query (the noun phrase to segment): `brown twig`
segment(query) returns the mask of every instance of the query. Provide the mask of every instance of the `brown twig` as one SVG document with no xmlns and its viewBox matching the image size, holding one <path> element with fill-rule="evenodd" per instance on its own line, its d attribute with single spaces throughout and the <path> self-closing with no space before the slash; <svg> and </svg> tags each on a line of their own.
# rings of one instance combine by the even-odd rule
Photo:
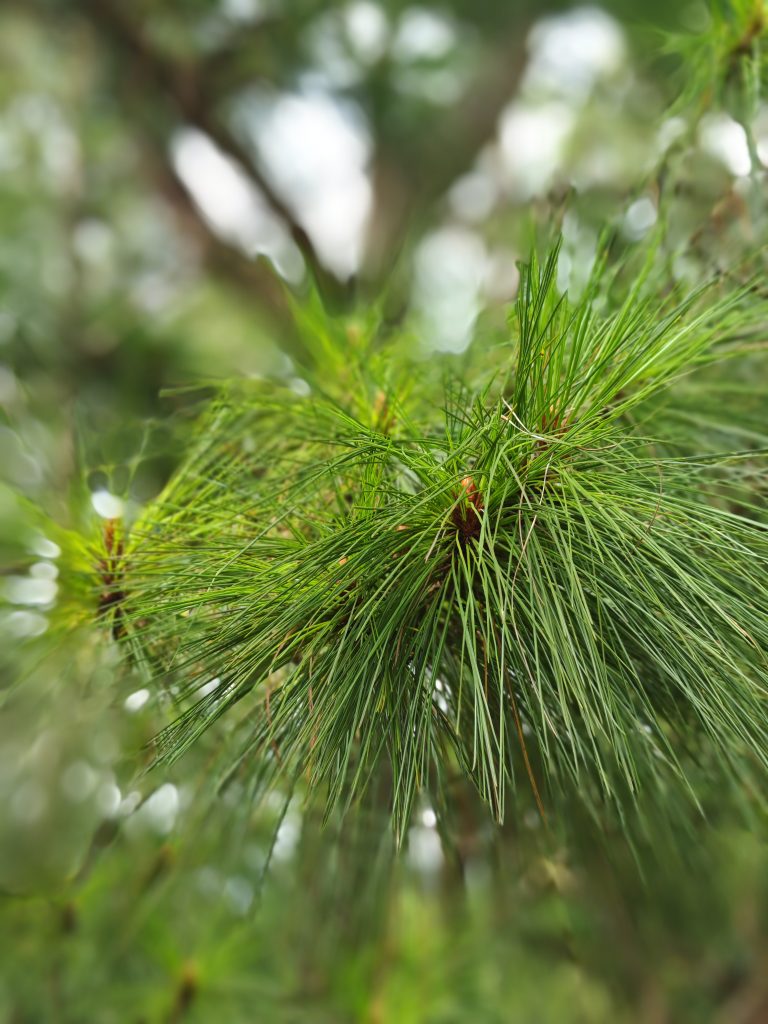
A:
<svg viewBox="0 0 768 1024">
<path fill-rule="evenodd" d="M 158 91 L 169 100 L 180 119 L 205 133 L 224 154 L 234 161 L 263 197 L 275 215 L 282 221 L 319 285 L 330 285 L 329 273 L 323 265 L 309 236 L 289 205 L 257 165 L 247 147 L 242 144 L 218 116 L 207 96 L 204 67 L 196 64 L 182 64 L 154 45 L 135 18 L 128 13 L 129 8 L 109 0 L 82 0 L 82 5 L 89 13 L 91 22 L 98 32 L 107 38 L 132 72 L 129 76 L 131 93 L 146 93 L 147 85 Z"/>
</svg>

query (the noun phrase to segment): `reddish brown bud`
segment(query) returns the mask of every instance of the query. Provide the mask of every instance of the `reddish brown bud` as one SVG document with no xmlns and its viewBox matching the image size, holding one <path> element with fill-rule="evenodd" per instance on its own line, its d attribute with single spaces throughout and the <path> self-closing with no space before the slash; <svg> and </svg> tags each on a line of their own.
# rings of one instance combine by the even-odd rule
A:
<svg viewBox="0 0 768 1024">
<path fill-rule="evenodd" d="M 471 538 L 479 537 L 481 523 L 480 516 L 484 508 L 483 497 L 472 476 L 466 476 L 460 482 L 461 492 L 457 497 L 459 498 L 452 512 L 452 520 L 461 540 L 465 543 Z"/>
</svg>

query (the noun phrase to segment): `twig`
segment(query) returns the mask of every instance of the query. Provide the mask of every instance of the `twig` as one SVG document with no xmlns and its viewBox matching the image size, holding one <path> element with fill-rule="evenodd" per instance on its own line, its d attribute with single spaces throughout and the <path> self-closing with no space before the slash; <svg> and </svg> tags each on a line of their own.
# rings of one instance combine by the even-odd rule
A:
<svg viewBox="0 0 768 1024">
<path fill-rule="evenodd" d="M 125 8 L 109 0 L 83 0 L 83 6 L 90 14 L 97 31 L 108 37 L 118 51 L 137 73 L 131 77 L 131 88 L 150 85 L 160 89 L 184 120 L 206 134 L 222 152 L 232 159 L 260 192 L 274 213 L 284 224 L 319 284 L 328 283 L 329 272 L 325 269 L 306 231 L 296 218 L 291 208 L 258 167 L 247 149 L 222 122 L 209 105 L 203 76 L 196 65 L 181 65 L 155 47 Z"/>
</svg>

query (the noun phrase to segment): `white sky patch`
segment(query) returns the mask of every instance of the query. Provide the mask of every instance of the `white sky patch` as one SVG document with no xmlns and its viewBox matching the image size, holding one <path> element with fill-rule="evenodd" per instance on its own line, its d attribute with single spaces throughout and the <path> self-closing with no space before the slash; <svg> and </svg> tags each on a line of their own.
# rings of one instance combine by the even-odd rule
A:
<svg viewBox="0 0 768 1024">
<path fill-rule="evenodd" d="M 433 809 L 429 807 L 422 812 L 421 817 L 422 824 L 427 828 L 436 828 L 437 817 Z"/>
<path fill-rule="evenodd" d="M 529 60 L 524 76 L 520 95 L 513 98 L 499 118 L 499 149 L 502 177 L 515 199 L 523 201 L 545 193 L 552 185 L 563 166 L 565 152 L 578 116 L 598 82 L 621 72 L 626 60 L 626 43 L 620 26 L 611 16 L 596 7 L 585 6 L 561 15 L 540 19 L 532 28 L 528 38 Z M 612 169 L 603 154 L 594 153 L 594 165 L 587 176 L 605 177 Z"/>
<path fill-rule="evenodd" d="M 195 129 L 187 128 L 176 133 L 171 145 L 172 157 L 176 170 L 201 213 L 212 229 L 223 239 L 250 256 L 262 253 L 271 259 L 280 273 L 290 281 L 300 281 L 303 271 L 303 263 L 299 252 L 282 224 L 271 212 L 262 196 L 238 165 L 220 150 L 207 135 Z"/>
<path fill-rule="evenodd" d="M 135 712 L 139 710 L 146 704 L 150 697 L 150 692 L 147 688 L 142 688 L 130 694 L 124 701 L 124 707 L 130 712 Z"/>
<path fill-rule="evenodd" d="M 105 781 L 99 788 L 97 792 L 96 799 L 97 804 L 100 811 L 105 817 L 114 817 L 119 811 L 122 801 L 122 795 L 118 786 L 112 781 Z"/>
<path fill-rule="evenodd" d="M 441 351 L 460 352 L 468 346 L 480 306 L 480 297 L 484 282 L 487 265 L 487 255 L 484 243 L 479 235 L 467 229 L 458 227 L 445 227 L 426 236 L 417 249 L 415 260 L 415 302 L 423 321 L 426 338 L 430 347 Z"/>
<path fill-rule="evenodd" d="M 60 785 L 65 796 L 72 802 L 81 802 L 87 799 L 93 792 L 98 782 L 98 774 L 88 763 L 82 760 L 77 760 L 68 765 L 61 776 Z"/>
<path fill-rule="evenodd" d="M 106 519 L 111 519 L 120 518 L 124 512 L 124 502 L 117 496 L 104 489 L 101 489 L 93 492 L 91 499 L 92 506 L 99 516 Z"/>
<path fill-rule="evenodd" d="M 524 199 L 544 193 L 550 186 L 562 161 L 567 143 L 574 125 L 575 115 L 572 107 L 563 102 L 555 101 L 533 106 L 515 100 L 503 112 L 500 123 L 499 141 L 503 164 L 512 189 Z"/>
<path fill-rule="evenodd" d="M 409 839 L 407 851 L 407 859 L 415 869 L 426 874 L 435 872 L 441 865 L 443 858 L 441 842 L 438 834 L 434 828 L 417 826 L 411 828 L 409 832 Z"/>
<path fill-rule="evenodd" d="M 657 140 L 657 158 L 662 155 L 685 133 L 687 126 L 686 121 L 682 118 L 676 116 L 665 120 L 661 125 L 658 131 Z"/>
<path fill-rule="evenodd" d="M 525 89 L 565 97 L 570 103 L 583 102 L 599 79 L 615 73 L 622 67 L 626 57 L 626 50 L 623 34 L 619 25 L 610 15 L 596 7 L 586 6 L 561 15 L 545 18 L 536 23 L 532 29 L 528 40 L 530 57 L 523 84 Z"/>
<path fill-rule="evenodd" d="M 319 91 L 272 96 L 253 95 L 242 102 L 239 114 L 240 124 L 248 133 L 271 180 L 279 184 L 281 191 L 310 235 L 323 262 L 342 279 L 358 270 L 362 256 L 365 234 L 372 203 L 372 190 L 367 171 L 371 150 L 370 138 L 362 117 L 355 107 L 338 102 Z"/>
<path fill-rule="evenodd" d="M 758 158 L 763 165 L 768 167 L 768 105 L 763 104 L 760 108 L 752 126 L 756 145 L 756 149 Z"/>
<path fill-rule="evenodd" d="M 58 567 L 50 561 L 41 561 L 35 563 L 30 567 L 29 572 L 30 577 L 37 579 L 53 580 L 57 579 L 59 572 Z"/>
<path fill-rule="evenodd" d="M 198 698 L 203 698 L 216 690 L 221 684 L 221 678 L 216 677 L 199 687 L 197 694 Z"/>
<path fill-rule="evenodd" d="M 119 812 L 121 816 L 126 817 L 132 814 L 140 806 L 141 800 L 141 793 L 137 790 L 133 790 L 128 793 L 121 801 Z"/>
<path fill-rule="evenodd" d="M 406 9 L 400 17 L 392 47 L 392 54 L 395 59 L 404 62 L 423 60 L 436 60 L 446 56 L 457 43 L 456 27 L 446 16 L 436 11 L 418 6 L 414 6 Z"/>
<path fill-rule="evenodd" d="M 703 120 L 699 132 L 699 140 L 702 149 L 722 162 L 734 176 L 747 176 L 751 170 L 751 161 L 745 128 L 726 114 L 720 113 L 706 116 Z"/>
<path fill-rule="evenodd" d="M 56 543 L 41 535 L 32 542 L 31 549 L 34 553 L 43 558 L 53 559 L 59 557 L 61 553 L 61 549 Z"/>
<path fill-rule="evenodd" d="M 225 17 L 233 21 L 246 23 L 258 20 L 266 14 L 266 6 L 262 0 L 221 0 L 221 10 Z"/>
<path fill-rule="evenodd" d="M 12 604 L 18 605 L 47 606 L 54 601 L 58 588 L 54 580 L 12 575 L 6 578 L 3 590 L 5 598 Z"/>
<path fill-rule="evenodd" d="M 459 178 L 451 188 L 449 194 L 449 199 L 452 209 L 458 217 L 470 223 L 482 222 L 490 213 L 498 196 L 494 180 L 486 173 L 481 170 L 474 170 Z"/>
<path fill-rule="evenodd" d="M 445 689 L 444 685 L 440 679 L 435 680 L 435 686 L 433 695 L 433 699 L 443 713 L 449 712 L 449 706 L 445 696 Z"/>
<path fill-rule="evenodd" d="M 647 197 L 641 197 L 631 204 L 625 215 L 623 223 L 623 229 L 625 236 L 632 240 L 639 240 L 653 227 L 657 219 L 657 210 L 651 199 Z"/>
<path fill-rule="evenodd" d="M 147 823 L 153 830 L 161 834 L 168 834 L 173 828 L 179 808 L 179 793 L 177 787 L 170 783 L 165 783 L 152 793 L 137 811 L 133 820 L 140 819 Z"/>
<path fill-rule="evenodd" d="M 344 11 L 343 18 L 348 39 L 358 59 L 367 64 L 373 63 L 385 53 L 389 38 L 389 25 L 386 13 L 381 6 L 368 0 L 351 3 Z"/>
<path fill-rule="evenodd" d="M 512 250 L 502 247 L 490 251 L 484 283 L 484 291 L 487 297 L 495 304 L 511 302 L 517 294 L 519 283 L 519 272 L 516 255 Z"/>
<path fill-rule="evenodd" d="M 17 610 L 3 616 L 0 620 L 0 625 L 13 636 L 19 638 L 30 638 L 42 635 L 47 630 L 48 622 L 45 616 L 35 612 L 23 610 Z"/>
<path fill-rule="evenodd" d="M 273 857 L 275 861 L 283 862 L 290 860 L 294 853 L 300 837 L 301 829 L 301 818 L 298 812 L 289 807 L 278 829 L 273 850 Z"/>
<path fill-rule="evenodd" d="M 311 68 L 302 73 L 303 82 L 315 83 L 316 87 L 344 90 L 360 82 L 364 75 L 363 67 L 367 62 L 354 40 L 359 28 L 342 19 L 336 11 L 327 11 L 324 15 L 314 18 L 307 27 L 305 35 L 306 44 L 312 63 Z M 357 6 L 352 4 L 348 11 Z"/>
</svg>

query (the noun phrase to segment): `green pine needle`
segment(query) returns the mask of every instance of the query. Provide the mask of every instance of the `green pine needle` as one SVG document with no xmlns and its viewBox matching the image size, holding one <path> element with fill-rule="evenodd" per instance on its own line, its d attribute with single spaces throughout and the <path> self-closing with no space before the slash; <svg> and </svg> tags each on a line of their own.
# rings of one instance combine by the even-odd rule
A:
<svg viewBox="0 0 768 1024">
<path fill-rule="evenodd" d="M 345 402 L 261 384 L 223 389 L 202 419 L 185 462 L 160 498 L 132 529 L 120 561 L 119 635 L 128 652 L 171 696 L 180 713 L 156 740 L 159 760 L 174 761 L 219 718 L 239 706 L 241 741 L 231 752 L 233 770 L 251 771 L 266 788 L 276 777 L 302 778 L 331 808 L 350 806 L 384 765 L 391 781 L 391 814 L 397 837 L 403 837 L 418 791 L 427 786 L 440 797 L 455 772 L 469 776 L 499 822 L 512 793 L 531 793 L 544 815 L 558 791 L 618 805 L 656 784 L 690 787 L 691 767 L 710 761 L 729 771 L 768 763 L 766 704 L 768 685 L 768 534 L 765 527 L 766 449 L 718 455 L 701 443 L 702 425 L 674 417 L 674 385 L 696 368 L 751 348 L 766 324 L 766 305 L 751 285 L 733 291 L 717 278 L 686 297 L 670 289 L 660 301 L 653 254 L 622 302 L 615 302 L 620 276 L 600 258 L 585 294 L 574 304 L 556 290 L 557 245 L 543 262 L 523 267 L 511 342 L 494 352 L 496 367 L 470 391 L 425 377 L 406 399 L 383 355 L 373 357 L 363 344 L 350 366 Z"/>
</svg>

